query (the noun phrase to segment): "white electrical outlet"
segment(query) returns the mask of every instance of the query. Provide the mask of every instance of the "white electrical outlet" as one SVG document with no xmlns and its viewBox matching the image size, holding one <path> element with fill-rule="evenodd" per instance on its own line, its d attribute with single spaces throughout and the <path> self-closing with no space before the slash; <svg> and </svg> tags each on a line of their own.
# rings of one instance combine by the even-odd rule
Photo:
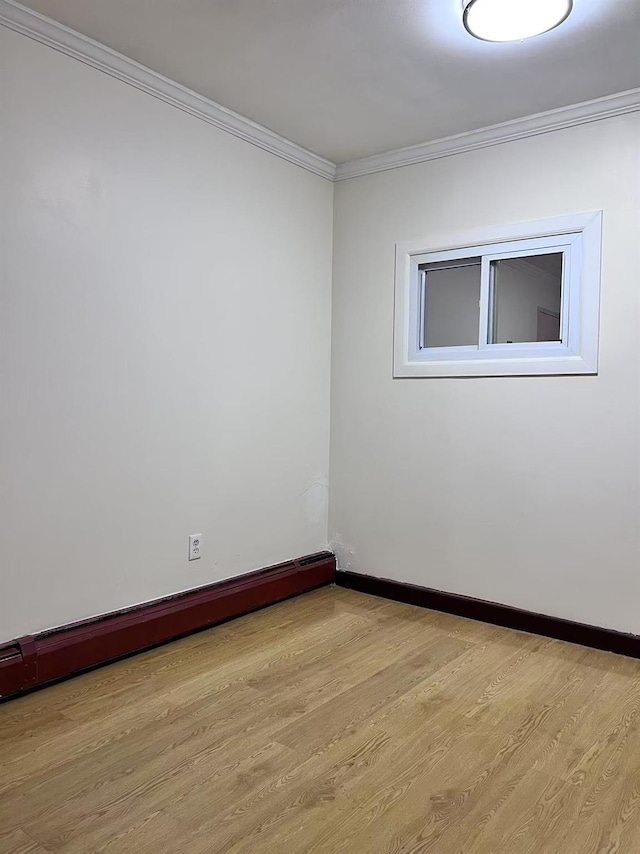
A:
<svg viewBox="0 0 640 854">
<path fill-rule="evenodd" d="M 189 536 L 189 561 L 201 559 L 202 554 L 202 534 L 194 534 Z"/>
</svg>

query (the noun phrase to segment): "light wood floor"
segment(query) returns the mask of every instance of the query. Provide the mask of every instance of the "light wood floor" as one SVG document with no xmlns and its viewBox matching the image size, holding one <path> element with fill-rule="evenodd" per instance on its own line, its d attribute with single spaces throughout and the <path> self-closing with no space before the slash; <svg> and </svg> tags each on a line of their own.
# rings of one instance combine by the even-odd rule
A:
<svg viewBox="0 0 640 854">
<path fill-rule="evenodd" d="M 340 590 L 326 588 L 0 706 L 0 851 L 4 854 L 121 852 L 179 854 L 305 854 L 309 852 L 479 854 L 640 852 L 640 662 Z"/>
</svg>

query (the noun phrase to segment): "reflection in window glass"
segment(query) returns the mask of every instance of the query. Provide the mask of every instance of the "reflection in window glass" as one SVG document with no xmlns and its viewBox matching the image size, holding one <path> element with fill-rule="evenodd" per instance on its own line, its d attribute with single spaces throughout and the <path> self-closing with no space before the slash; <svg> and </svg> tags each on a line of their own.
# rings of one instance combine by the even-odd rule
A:
<svg viewBox="0 0 640 854">
<path fill-rule="evenodd" d="M 479 340 L 479 309 L 481 278 L 481 258 L 473 258 L 439 264 L 430 265 L 423 269 L 423 309 L 421 346 L 426 348 L 477 345 Z"/>
<path fill-rule="evenodd" d="M 523 343 L 561 340 L 560 320 L 562 284 L 562 253 L 546 254 L 492 261 L 490 269 L 490 318 L 489 343 Z"/>
</svg>

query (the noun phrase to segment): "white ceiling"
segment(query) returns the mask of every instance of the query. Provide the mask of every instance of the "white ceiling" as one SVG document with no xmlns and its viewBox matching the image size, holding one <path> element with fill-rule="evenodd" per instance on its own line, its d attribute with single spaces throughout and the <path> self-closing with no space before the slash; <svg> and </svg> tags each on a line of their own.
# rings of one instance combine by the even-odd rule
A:
<svg viewBox="0 0 640 854">
<path fill-rule="evenodd" d="M 519 44 L 489 44 L 471 38 L 461 26 L 461 0 L 26 0 L 23 4 L 68 26 L 337 163 L 427 141 L 591 99 L 640 86 L 640 0 L 574 0 L 574 12 L 559 29 Z"/>
</svg>

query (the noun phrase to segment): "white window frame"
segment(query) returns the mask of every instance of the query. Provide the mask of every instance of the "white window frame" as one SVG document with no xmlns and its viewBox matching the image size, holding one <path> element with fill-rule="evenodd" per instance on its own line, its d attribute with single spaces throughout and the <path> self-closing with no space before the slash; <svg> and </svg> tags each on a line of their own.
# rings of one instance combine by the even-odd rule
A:
<svg viewBox="0 0 640 854">
<path fill-rule="evenodd" d="M 434 248 L 425 241 L 396 243 L 394 345 L 394 377 L 451 377 L 578 374 L 596 374 L 598 369 L 598 349 L 602 212 L 597 211 L 453 235 Z M 563 252 L 563 269 L 561 319 L 561 341 L 505 344 L 488 344 L 490 309 L 490 267 L 492 260 Z M 431 348 L 420 347 L 424 278 L 420 270 L 421 265 L 478 256 L 482 257 L 479 345 Z"/>
</svg>

